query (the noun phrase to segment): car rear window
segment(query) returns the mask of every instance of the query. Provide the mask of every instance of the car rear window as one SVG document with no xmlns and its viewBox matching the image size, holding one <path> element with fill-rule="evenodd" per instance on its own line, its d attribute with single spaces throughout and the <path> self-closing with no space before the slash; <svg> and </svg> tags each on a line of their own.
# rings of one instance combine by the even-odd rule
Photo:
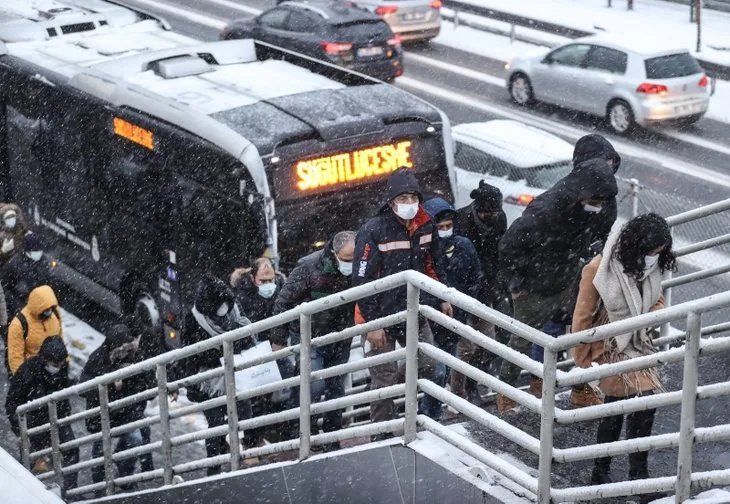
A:
<svg viewBox="0 0 730 504">
<path fill-rule="evenodd" d="M 700 73 L 703 71 L 695 59 L 689 53 L 685 52 L 670 55 L 652 58 L 645 60 L 645 66 L 647 78 L 652 79 L 658 79 L 682 77 Z"/>
<path fill-rule="evenodd" d="M 341 41 L 356 42 L 373 40 L 380 41 L 390 39 L 393 35 L 387 23 L 375 19 L 373 22 L 362 22 L 341 24 L 333 26 L 334 35 Z"/>
</svg>

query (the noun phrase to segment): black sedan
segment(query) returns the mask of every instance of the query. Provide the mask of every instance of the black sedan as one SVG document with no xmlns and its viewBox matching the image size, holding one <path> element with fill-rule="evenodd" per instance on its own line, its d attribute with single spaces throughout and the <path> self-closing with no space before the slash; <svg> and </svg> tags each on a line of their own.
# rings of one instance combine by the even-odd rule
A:
<svg viewBox="0 0 730 504">
<path fill-rule="evenodd" d="M 346 2 L 314 2 L 286 1 L 256 17 L 233 22 L 221 32 L 220 38 L 225 40 L 251 38 L 332 63 L 390 82 L 403 73 L 402 52 L 399 36 L 393 34 L 387 23 L 378 16 Z"/>
</svg>

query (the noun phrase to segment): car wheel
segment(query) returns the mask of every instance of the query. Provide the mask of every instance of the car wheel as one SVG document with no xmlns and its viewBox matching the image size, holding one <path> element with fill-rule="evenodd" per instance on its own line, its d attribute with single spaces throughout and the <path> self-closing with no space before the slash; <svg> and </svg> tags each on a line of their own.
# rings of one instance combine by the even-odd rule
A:
<svg viewBox="0 0 730 504">
<path fill-rule="evenodd" d="M 628 133 L 635 126 L 634 115 L 632 110 L 629 104 L 623 100 L 614 100 L 609 105 L 607 109 L 607 118 L 611 129 L 615 132 L 622 135 Z"/>
<path fill-rule="evenodd" d="M 534 101 L 534 95 L 530 80 L 526 75 L 519 73 L 511 77 L 509 85 L 509 92 L 513 102 L 518 105 L 525 106 L 532 104 Z"/>
</svg>

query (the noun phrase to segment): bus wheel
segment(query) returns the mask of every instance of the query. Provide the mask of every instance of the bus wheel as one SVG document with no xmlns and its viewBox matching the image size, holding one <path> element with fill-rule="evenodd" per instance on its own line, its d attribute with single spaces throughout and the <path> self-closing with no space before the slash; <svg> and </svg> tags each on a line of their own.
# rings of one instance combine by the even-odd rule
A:
<svg viewBox="0 0 730 504">
<path fill-rule="evenodd" d="M 154 299 L 149 293 L 140 293 L 137 299 L 135 310 L 135 317 L 147 328 L 154 332 L 160 331 L 162 327 L 162 321 L 160 312 Z"/>
</svg>

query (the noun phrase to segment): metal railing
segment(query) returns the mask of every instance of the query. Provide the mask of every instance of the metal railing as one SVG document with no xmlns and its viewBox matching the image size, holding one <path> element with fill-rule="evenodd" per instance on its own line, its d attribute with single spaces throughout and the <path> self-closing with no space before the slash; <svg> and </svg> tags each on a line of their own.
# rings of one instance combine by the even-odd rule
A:
<svg viewBox="0 0 730 504">
<path fill-rule="evenodd" d="M 416 440 L 419 428 L 428 430 L 534 494 L 541 503 L 600 498 L 675 489 L 679 502 L 687 498 L 692 484 L 730 485 L 730 470 L 692 473 L 692 444 L 730 439 L 730 424 L 694 428 L 695 401 L 730 395 L 730 381 L 698 386 L 697 373 L 700 357 L 730 351 L 730 337 L 701 338 L 703 334 L 715 334 L 728 329 L 728 324 L 701 327 L 702 314 L 730 306 L 730 291 L 556 339 L 490 308 L 472 298 L 416 272 L 408 271 L 305 304 L 289 311 L 220 336 L 170 352 L 33 401 L 18 407 L 22 461 L 27 467 L 34 458 L 51 454 L 52 470 L 38 476 L 42 480 L 55 479 L 60 486 L 64 475 L 100 466 L 105 467 L 105 480 L 69 490 L 68 497 L 100 489 L 110 495 L 118 485 L 160 479 L 164 485 L 172 485 L 174 475 L 227 463 L 232 471 L 239 469 L 244 458 L 296 451 L 300 460 L 310 457 L 312 447 L 364 436 L 403 432 L 404 443 Z M 552 464 L 660 448 L 678 448 L 679 459 L 675 476 L 591 486 L 553 488 Z M 683 389 L 575 410 L 562 410 L 555 405 L 555 389 L 675 361 L 684 361 Z M 554 423 L 568 424 L 647 409 L 682 404 L 680 432 L 604 444 L 564 448 L 553 446 Z M 562 370 L 557 361 L 558 354 L 580 343 L 590 343 L 642 328 L 666 324 L 678 320 L 687 320 L 686 347 L 669 349 L 652 355 L 588 369 Z M 418 378 L 418 356 L 427 356 L 506 396 L 541 417 L 540 434 L 537 438 L 425 379 Z M 418 341 L 419 316 L 440 325 L 543 379 L 543 399 L 537 398 L 451 356 L 432 345 Z M 525 448 L 539 458 L 537 478 L 435 421 L 418 414 L 418 392 L 427 393 L 480 424 Z M 403 285 L 407 286 L 407 310 L 314 339 L 310 336 L 312 315 Z M 313 372 L 310 357 L 312 349 L 404 322 L 406 329 L 406 348 Z M 312 403 L 310 399 L 311 382 L 381 364 L 405 360 L 405 383 L 372 390 L 359 390 L 345 397 Z M 357 406 L 381 399 L 403 397 L 405 416 L 384 422 L 350 426 L 335 432 L 311 435 L 311 416 Z M 419 302 L 423 291 L 545 348 L 544 363 L 540 363 Z M 233 341 L 297 320 L 301 323 L 301 343 L 234 366 Z M 248 390 L 236 390 L 234 372 L 296 354 L 300 354 L 300 376 Z M 246 419 L 237 418 L 237 402 L 299 385 L 299 407 Z M 170 411 L 167 396 L 183 387 L 225 375 L 225 395 Z M 244 449 L 235 441 L 243 431 L 299 419 L 299 438 Z M 167 380 L 168 365 L 214 348 L 222 348 L 224 366 L 171 382 Z M 226 405 L 227 424 L 173 436 L 169 422 L 176 417 Z M 198 460 L 174 461 L 174 449 L 199 440 L 226 435 L 230 438 L 230 453 Z M 154 369 L 157 387 L 111 403 L 107 391 L 114 382 Z M 156 397 L 160 404 L 159 414 L 120 426 L 110 425 L 110 411 Z M 115 478 L 113 463 L 154 451 L 163 459 L 160 469 Z M 159 435 L 150 444 L 113 453 L 113 437 L 150 425 L 159 427 Z M 100 395 L 100 407 L 57 418 L 57 403 L 95 389 Z M 100 415 L 102 431 L 60 443 L 58 427 Z M 63 467 L 61 451 L 90 444 L 101 439 L 104 455 Z M 668 220 L 674 225 L 730 209 L 730 199 Z M 47 407 L 51 422 L 28 430 L 28 414 Z M 50 447 L 31 453 L 29 437 L 50 431 Z"/>
</svg>

